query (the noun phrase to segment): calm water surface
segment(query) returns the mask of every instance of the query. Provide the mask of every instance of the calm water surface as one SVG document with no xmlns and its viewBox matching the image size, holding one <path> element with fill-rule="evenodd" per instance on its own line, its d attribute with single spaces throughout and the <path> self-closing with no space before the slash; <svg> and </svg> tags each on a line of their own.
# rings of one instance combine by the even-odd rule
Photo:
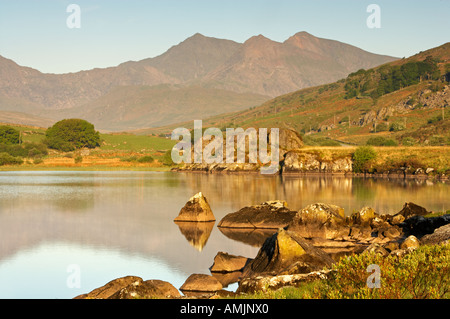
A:
<svg viewBox="0 0 450 319">
<path fill-rule="evenodd" d="M 245 206 L 276 199 L 286 200 L 291 209 L 298 210 L 311 203 L 320 202 L 341 205 L 348 215 L 364 206 L 371 206 L 381 213 L 390 214 L 398 212 L 405 202 L 411 201 L 434 211 L 450 209 L 449 184 L 426 181 L 378 180 L 336 177 L 332 178 L 313 177 L 309 178 L 250 175 L 212 175 L 163 172 L 4 172 L 0 173 L 0 298 L 70 298 L 90 291 L 116 278 L 128 275 L 140 276 L 144 279 L 159 279 L 169 281 L 178 289 L 191 273 L 208 273 L 215 255 L 220 251 L 253 258 L 260 247 L 223 233 L 215 226 L 222 217 Z M 175 224 L 173 220 L 190 197 L 200 191 L 206 196 L 217 219 L 216 223 L 192 229 Z M 79 274 L 79 282 L 73 281 L 75 273 Z"/>
</svg>

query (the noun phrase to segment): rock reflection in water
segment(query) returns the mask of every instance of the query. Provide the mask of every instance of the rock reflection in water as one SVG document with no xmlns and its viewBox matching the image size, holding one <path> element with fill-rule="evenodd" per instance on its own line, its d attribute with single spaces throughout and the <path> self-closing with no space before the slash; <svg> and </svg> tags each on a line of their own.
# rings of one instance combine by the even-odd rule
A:
<svg viewBox="0 0 450 319">
<path fill-rule="evenodd" d="M 189 243 L 192 246 L 199 251 L 202 251 L 208 240 L 214 226 L 215 222 L 183 222 L 173 221 L 179 227 L 180 231 Z"/>
<path fill-rule="evenodd" d="M 244 243 L 251 246 L 256 247 L 261 247 L 265 240 L 277 232 L 277 229 L 253 229 L 231 228 L 224 228 L 220 227 L 219 230 L 227 237 L 233 240 Z"/>
</svg>

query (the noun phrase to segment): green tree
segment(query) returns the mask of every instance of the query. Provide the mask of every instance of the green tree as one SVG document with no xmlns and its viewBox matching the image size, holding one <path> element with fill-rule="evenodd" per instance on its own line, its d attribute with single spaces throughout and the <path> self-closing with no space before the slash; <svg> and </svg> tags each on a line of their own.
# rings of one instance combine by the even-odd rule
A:
<svg viewBox="0 0 450 319">
<path fill-rule="evenodd" d="M 19 144 L 20 142 L 20 132 L 17 130 L 11 127 L 7 126 L 0 126 L 0 143 L 10 145 L 15 144 Z"/>
<path fill-rule="evenodd" d="M 99 132 L 95 131 L 94 125 L 84 120 L 78 119 L 66 119 L 56 123 L 46 131 L 46 137 L 45 141 L 49 148 L 67 152 L 86 147 L 89 148 L 94 148 L 100 145 L 100 137 Z"/>
</svg>

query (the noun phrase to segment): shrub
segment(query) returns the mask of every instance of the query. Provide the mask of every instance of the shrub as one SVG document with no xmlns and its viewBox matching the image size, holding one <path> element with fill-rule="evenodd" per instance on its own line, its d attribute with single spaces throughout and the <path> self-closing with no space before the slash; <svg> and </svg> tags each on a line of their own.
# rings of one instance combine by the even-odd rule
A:
<svg viewBox="0 0 450 319">
<path fill-rule="evenodd" d="M 376 159 L 377 155 L 377 154 L 373 147 L 369 146 L 359 146 L 355 151 L 353 155 L 353 171 L 358 173 L 361 172 L 367 172 L 370 170 L 374 160 Z"/>
<path fill-rule="evenodd" d="M 161 160 L 164 165 L 171 166 L 176 164 L 172 161 L 171 150 L 167 150 L 169 151 L 166 151 Z"/>
<path fill-rule="evenodd" d="M 389 131 L 394 132 L 403 131 L 405 128 L 403 124 L 397 123 L 392 123 L 389 128 Z"/>
<path fill-rule="evenodd" d="M 19 157 L 15 157 L 5 152 L 1 152 L 3 153 L 0 153 L 0 166 L 7 165 L 19 165 L 23 164 L 23 160 Z"/>
<path fill-rule="evenodd" d="M 9 145 L 14 144 L 19 144 L 20 142 L 20 132 L 17 130 L 11 127 L 7 126 L 0 126 L 0 143 Z"/>
<path fill-rule="evenodd" d="M 46 131 L 46 137 L 45 141 L 49 148 L 58 150 L 68 152 L 85 147 L 90 148 L 94 148 L 100 145 L 100 137 L 99 132 L 95 131 L 94 126 L 90 123 L 84 120 L 78 119 L 66 119 L 56 123 Z"/>
<path fill-rule="evenodd" d="M 322 286 L 315 288 L 315 294 L 321 298 L 331 298 L 394 299 L 450 298 L 450 244 L 444 245 L 425 245 L 402 257 L 393 256 L 383 257 L 379 254 L 368 252 L 343 258 L 332 267 L 336 272 L 333 276 L 324 282 Z M 380 288 L 368 288 L 367 281 L 370 275 L 367 271 L 368 265 L 378 265 L 380 269 Z"/>
<path fill-rule="evenodd" d="M 79 155 L 75 157 L 74 160 L 75 163 L 82 163 L 83 159 L 84 158 L 80 155 Z"/>
<path fill-rule="evenodd" d="M 144 157 L 140 157 L 137 161 L 140 163 L 152 163 L 154 161 L 153 157 L 149 156 L 142 156 Z"/>
</svg>

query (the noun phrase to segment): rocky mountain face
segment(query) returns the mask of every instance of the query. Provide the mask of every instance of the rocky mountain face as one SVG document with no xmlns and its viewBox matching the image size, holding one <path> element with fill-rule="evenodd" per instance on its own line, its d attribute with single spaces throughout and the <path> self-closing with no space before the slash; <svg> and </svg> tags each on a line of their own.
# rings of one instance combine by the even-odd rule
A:
<svg viewBox="0 0 450 319">
<path fill-rule="evenodd" d="M 211 95 L 223 94 L 223 90 L 229 92 L 219 105 L 215 104 L 209 109 L 202 109 L 201 113 L 205 116 L 216 114 L 218 110 L 235 111 L 258 105 L 272 97 L 310 86 L 333 82 L 360 68 L 369 68 L 394 60 L 396 58 L 369 53 L 353 46 L 336 41 L 318 38 L 304 32 L 300 32 L 281 43 L 273 41 L 261 35 L 253 37 L 242 43 L 221 39 L 212 38 L 197 34 L 174 46 L 160 56 L 139 61 L 126 62 L 114 67 L 63 74 L 47 74 L 28 67 L 19 66 L 13 61 L 0 56 L 0 111 L 21 112 L 57 119 L 64 115 L 79 116 L 98 123 L 104 129 L 111 128 L 111 118 L 119 118 L 118 109 L 123 114 L 142 112 L 142 108 L 147 108 L 145 120 L 137 123 L 132 115 L 127 125 L 113 125 L 115 130 L 137 128 L 168 124 L 179 120 L 176 109 L 195 111 L 201 105 L 211 100 Z M 152 105 L 153 95 L 148 93 L 148 88 L 164 84 L 172 86 L 177 90 L 188 90 L 200 87 L 204 91 L 192 93 L 198 98 L 180 102 L 169 105 L 163 101 Z M 130 101 L 120 101 L 113 95 L 119 89 L 123 92 L 131 92 L 134 98 L 139 100 L 139 109 Z M 232 108 L 228 107 L 229 99 L 238 99 L 240 103 L 232 103 Z M 68 113 L 49 112 L 48 110 L 72 110 Z M 155 123 L 151 113 L 162 114 Z M 95 115 L 89 114 L 89 110 L 95 110 Z M 144 94 L 139 91 L 138 87 L 143 87 Z M 152 94 L 159 94 L 159 90 L 153 90 Z M 204 90 L 216 90 L 206 94 Z M 99 116 L 104 112 L 108 117 Z"/>
</svg>

